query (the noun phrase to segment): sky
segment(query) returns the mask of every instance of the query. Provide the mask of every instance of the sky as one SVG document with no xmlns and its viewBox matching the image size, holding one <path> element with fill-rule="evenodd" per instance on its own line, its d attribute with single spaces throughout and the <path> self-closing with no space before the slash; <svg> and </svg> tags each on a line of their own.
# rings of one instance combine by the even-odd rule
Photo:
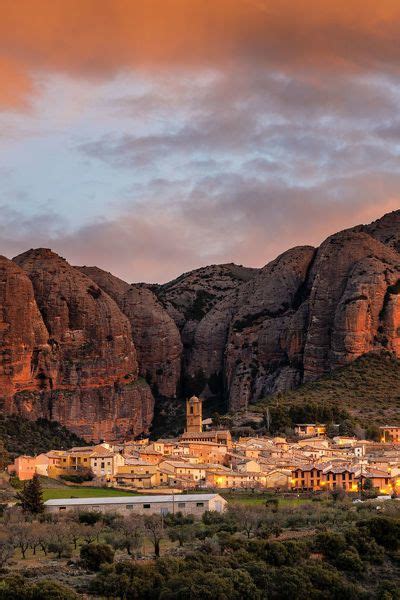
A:
<svg viewBox="0 0 400 600">
<path fill-rule="evenodd" d="M 366 223 L 400 207 L 400 2 L 394 0 L 192 0 L 1 0 L 0 13 L 0 253 L 10 257 L 33 247 L 50 247 L 73 264 L 101 266 L 128 281 L 165 282 L 186 271 L 208 264 L 233 262 L 259 268 L 290 247 L 305 244 L 317 245 L 331 233 L 361 223 Z"/>
</svg>

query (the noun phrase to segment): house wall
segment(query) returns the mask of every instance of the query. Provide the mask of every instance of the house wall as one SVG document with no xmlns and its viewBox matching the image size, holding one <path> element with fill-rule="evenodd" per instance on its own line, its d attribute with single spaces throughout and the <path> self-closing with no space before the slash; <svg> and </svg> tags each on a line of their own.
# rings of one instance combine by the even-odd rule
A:
<svg viewBox="0 0 400 600">
<path fill-rule="evenodd" d="M 134 513 L 139 515 L 160 514 L 164 514 L 181 512 L 184 514 L 191 514 L 195 516 L 201 517 L 204 512 L 208 510 L 216 510 L 221 513 L 224 508 L 224 503 L 223 499 L 217 499 L 209 501 L 188 501 L 181 497 L 177 496 L 174 502 L 169 502 L 129 503 L 129 497 L 127 497 L 126 504 L 110 504 L 69 505 L 45 506 L 46 512 L 56 513 L 65 512 L 61 507 L 66 506 L 65 511 L 87 511 L 90 510 L 104 513 L 111 512 L 116 512 L 126 515 Z M 145 508 L 146 504 L 150 507 Z"/>
</svg>

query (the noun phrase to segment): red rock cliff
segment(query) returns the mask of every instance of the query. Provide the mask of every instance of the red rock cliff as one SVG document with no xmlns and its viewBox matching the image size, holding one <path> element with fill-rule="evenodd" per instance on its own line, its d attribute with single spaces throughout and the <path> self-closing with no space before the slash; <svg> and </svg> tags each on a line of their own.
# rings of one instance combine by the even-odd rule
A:
<svg viewBox="0 0 400 600">
<path fill-rule="evenodd" d="M 13 406 L 24 415 L 43 416 L 59 420 L 81 435 L 96 439 L 115 436 L 121 437 L 129 433 L 137 434 L 147 429 L 152 420 L 153 400 L 149 387 L 144 382 L 138 382 L 138 365 L 129 322 L 112 299 L 91 280 L 82 273 L 70 266 L 64 259 L 47 249 L 29 251 L 15 258 L 15 263 L 23 269 L 32 282 L 36 302 L 48 333 L 48 345 L 51 351 L 39 373 L 40 395 L 39 399 L 27 391 L 14 395 Z"/>
</svg>

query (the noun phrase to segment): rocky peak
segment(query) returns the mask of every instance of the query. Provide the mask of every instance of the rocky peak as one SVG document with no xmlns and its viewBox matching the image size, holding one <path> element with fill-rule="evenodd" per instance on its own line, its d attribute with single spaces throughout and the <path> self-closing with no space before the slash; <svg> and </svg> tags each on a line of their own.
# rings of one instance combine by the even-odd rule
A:
<svg viewBox="0 0 400 600">
<path fill-rule="evenodd" d="M 136 385 L 138 377 L 138 364 L 129 321 L 116 304 L 97 284 L 56 254 L 48 250 L 39 249 L 26 252 L 16 257 L 13 261 L 24 271 L 31 281 L 36 302 L 48 332 L 51 355 L 46 368 L 41 373 L 41 394 L 39 407 L 35 398 L 29 400 L 31 413 L 53 417 L 83 436 L 104 437 L 104 433 L 117 437 L 128 431 L 135 431 L 139 433 L 147 428 L 151 422 L 153 400 L 149 388 Z M 13 403 L 23 414 L 26 409 L 23 398 L 16 396 Z"/>
<path fill-rule="evenodd" d="M 93 281 L 102 289 L 120 306 L 123 298 L 130 286 L 128 283 L 109 273 L 95 266 L 90 267 L 86 266 L 79 267 L 74 267 L 87 276 Z"/>
<path fill-rule="evenodd" d="M 156 396 L 160 396 L 172 398 L 176 396 L 178 384 L 180 379 L 182 343 L 176 324 L 151 290 L 147 284 L 129 284 L 96 267 L 80 267 L 79 270 L 91 277 L 101 289 L 105 290 L 117 303 L 122 312 L 128 317 L 138 357 L 139 373 L 150 383 Z"/>
<path fill-rule="evenodd" d="M 368 225 L 364 226 L 360 226 L 360 230 L 367 233 L 381 242 L 393 248 L 398 252 L 400 252 L 400 210 L 396 210 L 383 216 L 383 217 Z"/>
</svg>

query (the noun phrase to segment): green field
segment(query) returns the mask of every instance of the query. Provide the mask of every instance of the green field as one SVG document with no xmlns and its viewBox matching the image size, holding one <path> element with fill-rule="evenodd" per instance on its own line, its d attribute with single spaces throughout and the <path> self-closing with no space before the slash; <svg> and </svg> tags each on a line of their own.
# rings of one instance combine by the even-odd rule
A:
<svg viewBox="0 0 400 600">
<path fill-rule="evenodd" d="M 107 488 L 83 487 L 78 487 L 66 486 L 62 488 L 49 488 L 43 489 L 43 497 L 44 501 L 51 499 L 85 498 L 98 497 L 127 496 L 136 495 L 128 491 L 123 491 Z"/>
<path fill-rule="evenodd" d="M 229 502 L 238 503 L 253 506 L 264 506 L 267 500 L 277 499 L 280 507 L 296 507 L 305 504 L 309 504 L 312 500 L 309 498 L 300 498 L 296 496 L 291 498 L 283 497 L 277 494 L 262 494 L 264 493 L 247 494 L 242 492 L 236 493 L 238 492 L 222 492 L 221 495 Z"/>
</svg>

